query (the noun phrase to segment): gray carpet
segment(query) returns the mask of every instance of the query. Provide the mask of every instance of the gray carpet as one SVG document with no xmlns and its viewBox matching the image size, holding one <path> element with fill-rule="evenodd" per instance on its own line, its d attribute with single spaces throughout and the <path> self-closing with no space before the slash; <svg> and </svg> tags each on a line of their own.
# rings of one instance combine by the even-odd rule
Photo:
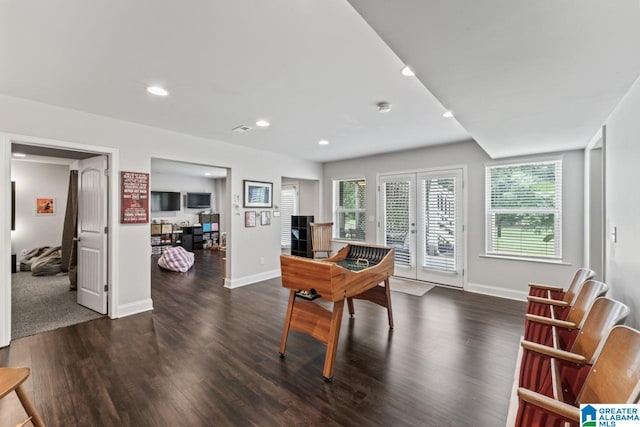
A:
<svg viewBox="0 0 640 427">
<path fill-rule="evenodd" d="M 99 318 L 101 315 L 77 304 L 77 291 L 69 291 L 69 281 L 68 276 L 50 276 L 38 277 L 32 276 L 30 272 L 20 272 L 11 275 L 12 279 L 12 339 L 23 337 Z"/>
<path fill-rule="evenodd" d="M 428 283 L 409 280 L 404 279 L 396 277 L 390 277 L 390 285 L 391 291 L 399 292 L 404 293 L 415 296 L 422 296 L 435 287 L 433 285 Z"/>
</svg>

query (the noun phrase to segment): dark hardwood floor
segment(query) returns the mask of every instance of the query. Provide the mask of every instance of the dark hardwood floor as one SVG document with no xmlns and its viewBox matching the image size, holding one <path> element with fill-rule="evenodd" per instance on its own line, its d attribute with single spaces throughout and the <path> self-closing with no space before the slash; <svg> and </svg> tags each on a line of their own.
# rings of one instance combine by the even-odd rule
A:
<svg viewBox="0 0 640 427">
<path fill-rule="evenodd" d="M 525 304 L 437 287 L 421 298 L 392 292 L 395 330 L 389 331 L 385 310 L 368 302 L 356 301 L 356 317 L 350 320 L 345 310 L 332 383 L 322 380 L 325 346 L 306 335 L 291 331 L 285 360 L 278 353 L 288 294 L 277 279 L 231 290 L 221 287 L 221 258 L 218 252 L 197 251 L 195 268 L 185 274 L 161 271 L 152 259 L 152 295 L 155 311 L 115 320 L 104 318 L 13 341 L 10 347 L 0 349 L 0 366 L 27 366 L 33 369 L 25 387 L 48 426 L 279 426 L 301 425 L 398 426 L 504 426 L 519 339 L 523 331 Z M 9 396 L 0 401 L 0 426 L 14 425 L 23 414 L 17 398 Z"/>
</svg>

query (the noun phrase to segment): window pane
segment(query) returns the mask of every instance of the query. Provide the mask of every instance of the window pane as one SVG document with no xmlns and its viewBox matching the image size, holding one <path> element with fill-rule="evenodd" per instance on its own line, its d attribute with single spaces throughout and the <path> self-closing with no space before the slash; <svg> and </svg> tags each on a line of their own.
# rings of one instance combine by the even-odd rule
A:
<svg viewBox="0 0 640 427">
<path fill-rule="evenodd" d="M 338 206 L 347 209 L 365 208 L 365 180 L 352 180 L 350 181 L 340 181 L 338 186 L 339 190 L 338 202 Z"/>
<path fill-rule="evenodd" d="M 556 162 L 498 167 L 493 167 L 490 172 L 491 190 L 491 207 L 500 209 L 517 208 L 554 208 L 556 203 Z"/>
<path fill-rule="evenodd" d="M 334 197 L 336 205 L 334 208 L 334 221 L 337 225 L 335 233 L 338 238 L 353 240 L 365 240 L 366 220 L 365 212 L 366 202 L 366 183 L 364 179 L 355 179 L 353 180 L 335 181 L 334 192 Z"/>
<path fill-rule="evenodd" d="M 555 240 L 556 223 L 554 214 L 496 214 L 491 216 L 492 244 L 492 251 L 500 253 L 548 257 L 557 256 Z"/>
</svg>

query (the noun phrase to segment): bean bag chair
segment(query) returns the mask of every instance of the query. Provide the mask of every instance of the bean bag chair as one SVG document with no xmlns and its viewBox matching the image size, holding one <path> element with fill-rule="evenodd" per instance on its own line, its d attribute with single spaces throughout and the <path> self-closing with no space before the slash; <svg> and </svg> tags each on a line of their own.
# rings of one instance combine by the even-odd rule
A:
<svg viewBox="0 0 640 427">
<path fill-rule="evenodd" d="M 20 271 L 31 271 L 32 262 L 38 257 L 51 250 L 52 248 L 48 246 L 43 247 L 35 248 L 29 251 L 24 255 L 22 257 L 20 264 Z"/>
<path fill-rule="evenodd" d="M 158 263 L 159 267 L 168 270 L 176 272 L 186 272 L 194 265 L 194 254 L 186 250 L 182 247 L 178 246 L 179 247 L 173 247 L 167 248 L 163 255 L 159 258 Z"/>
<path fill-rule="evenodd" d="M 59 246 L 53 247 L 46 246 L 33 249 L 23 256 L 20 265 L 20 271 L 31 271 L 33 276 L 42 276 L 55 275 L 61 272 L 61 247 Z"/>
<path fill-rule="evenodd" d="M 51 248 L 32 260 L 31 267 L 32 276 L 48 276 L 55 275 L 61 272 L 62 262 L 61 246 Z"/>
</svg>

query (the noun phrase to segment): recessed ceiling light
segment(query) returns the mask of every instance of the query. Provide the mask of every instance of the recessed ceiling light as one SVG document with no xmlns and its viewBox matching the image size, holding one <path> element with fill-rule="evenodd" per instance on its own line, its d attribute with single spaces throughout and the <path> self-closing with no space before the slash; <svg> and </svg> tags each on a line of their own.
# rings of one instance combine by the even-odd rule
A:
<svg viewBox="0 0 640 427">
<path fill-rule="evenodd" d="M 257 121 L 256 120 L 256 125 L 260 127 L 266 127 L 270 126 L 270 122 L 269 122 L 265 120 L 261 119 Z"/>
<path fill-rule="evenodd" d="M 22 153 L 13 153 L 13 157 L 17 157 L 22 158 L 26 157 L 26 154 Z"/>
<path fill-rule="evenodd" d="M 408 77 L 415 76 L 415 74 L 413 70 L 407 65 L 406 66 L 402 68 L 401 72 L 403 75 Z"/>
<path fill-rule="evenodd" d="M 445 111 L 442 115 L 442 116 L 446 118 L 450 118 L 454 117 L 454 115 L 452 111 L 450 110 Z"/>
<path fill-rule="evenodd" d="M 325 139 L 323 139 L 317 142 L 319 143 L 317 144 L 322 145 L 329 145 L 329 141 Z"/>
<path fill-rule="evenodd" d="M 203 175 L 207 176 L 211 176 L 212 174 L 208 172 L 204 172 L 206 173 Z"/>
<path fill-rule="evenodd" d="M 169 92 L 165 89 L 161 87 L 157 86 L 149 86 L 148 88 L 147 86 L 147 91 L 152 94 L 157 96 L 161 96 L 163 97 L 168 96 Z"/>
</svg>

